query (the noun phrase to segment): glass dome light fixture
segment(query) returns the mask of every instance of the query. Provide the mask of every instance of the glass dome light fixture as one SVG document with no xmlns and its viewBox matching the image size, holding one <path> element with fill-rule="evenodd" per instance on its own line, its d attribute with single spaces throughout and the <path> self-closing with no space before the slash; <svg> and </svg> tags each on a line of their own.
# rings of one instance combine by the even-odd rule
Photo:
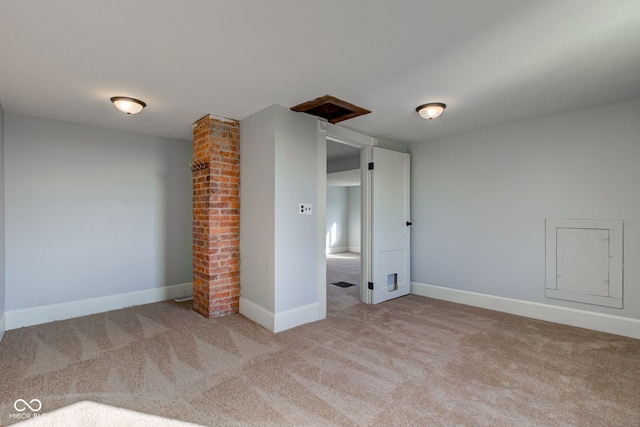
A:
<svg viewBox="0 0 640 427">
<path fill-rule="evenodd" d="M 118 110 L 126 114 L 132 115 L 141 112 L 146 105 L 144 102 L 134 98 L 118 96 L 119 97 L 112 97 L 111 101 Z"/>
<path fill-rule="evenodd" d="M 436 118 L 440 116 L 443 112 L 446 107 L 445 103 L 429 103 L 418 106 L 416 110 L 420 116 L 426 119 L 431 120 Z"/>
</svg>

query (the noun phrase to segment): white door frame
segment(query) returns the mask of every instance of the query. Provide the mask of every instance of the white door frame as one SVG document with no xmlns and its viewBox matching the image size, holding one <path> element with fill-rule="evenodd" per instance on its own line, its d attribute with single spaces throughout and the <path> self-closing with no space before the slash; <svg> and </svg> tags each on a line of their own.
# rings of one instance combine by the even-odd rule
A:
<svg viewBox="0 0 640 427">
<path fill-rule="evenodd" d="M 367 171 L 372 151 L 368 148 L 379 145 L 377 139 L 354 131 L 331 124 L 323 119 L 317 119 L 317 210 L 317 245 L 318 297 L 320 314 L 319 319 L 326 319 L 326 242 L 324 237 L 326 232 L 326 189 L 327 185 L 326 144 L 328 140 L 360 148 L 361 174 L 361 277 L 360 284 L 361 294 L 360 298 L 362 302 L 371 304 L 371 293 L 366 285 L 371 271 L 371 245 L 370 226 L 371 222 L 370 175 Z"/>
</svg>

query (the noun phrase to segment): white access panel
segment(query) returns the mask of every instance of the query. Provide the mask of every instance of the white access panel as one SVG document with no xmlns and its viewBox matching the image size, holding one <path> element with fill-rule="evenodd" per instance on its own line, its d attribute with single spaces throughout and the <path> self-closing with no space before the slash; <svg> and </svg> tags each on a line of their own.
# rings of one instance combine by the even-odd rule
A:
<svg viewBox="0 0 640 427">
<path fill-rule="evenodd" d="M 623 220 L 555 219 L 546 219 L 546 293 L 547 297 L 618 308 L 622 308 L 623 298 Z"/>
</svg>

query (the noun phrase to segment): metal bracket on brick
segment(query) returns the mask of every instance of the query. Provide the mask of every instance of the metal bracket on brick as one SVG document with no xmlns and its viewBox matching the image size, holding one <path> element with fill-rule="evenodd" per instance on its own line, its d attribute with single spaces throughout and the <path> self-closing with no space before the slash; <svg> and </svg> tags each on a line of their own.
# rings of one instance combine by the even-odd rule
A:
<svg viewBox="0 0 640 427">
<path fill-rule="evenodd" d="M 193 172 L 204 169 L 208 166 L 208 162 L 204 162 L 197 160 L 192 163 L 190 162 L 188 163 L 192 172 Z"/>
</svg>

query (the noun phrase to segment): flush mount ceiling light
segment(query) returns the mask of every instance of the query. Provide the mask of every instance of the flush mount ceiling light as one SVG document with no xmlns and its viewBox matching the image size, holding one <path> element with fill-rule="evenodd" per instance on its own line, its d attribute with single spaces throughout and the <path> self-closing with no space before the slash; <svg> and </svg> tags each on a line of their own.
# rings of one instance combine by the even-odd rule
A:
<svg viewBox="0 0 640 427">
<path fill-rule="evenodd" d="M 112 97 L 111 101 L 118 110 L 126 114 L 136 114 L 140 112 L 147 105 L 142 101 L 128 97 Z"/>
<path fill-rule="evenodd" d="M 416 108 L 416 110 L 420 116 L 426 119 L 431 120 L 436 118 L 440 116 L 443 112 L 446 107 L 446 105 L 442 103 L 427 103 L 429 104 L 424 104 Z"/>
</svg>

